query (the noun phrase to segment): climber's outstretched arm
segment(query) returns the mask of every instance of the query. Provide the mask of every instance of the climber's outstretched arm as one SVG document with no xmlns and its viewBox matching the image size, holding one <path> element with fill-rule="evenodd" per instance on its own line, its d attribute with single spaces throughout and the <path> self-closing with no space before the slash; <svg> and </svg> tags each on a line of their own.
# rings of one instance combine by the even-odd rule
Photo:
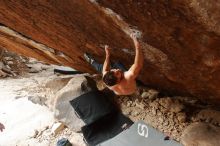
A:
<svg viewBox="0 0 220 146">
<path fill-rule="evenodd" d="M 143 53 L 140 47 L 140 45 L 137 39 L 134 35 L 135 34 L 131 34 L 131 37 L 133 40 L 135 48 L 135 54 L 136 54 L 135 56 L 134 63 L 130 68 L 128 71 L 128 75 L 130 79 L 131 78 L 135 79 L 138 75 L 140 71 L 143 66 L 143 59 L 144 61 L 143 57 Z"/>
<path fill-rule="evenodd" d="M 106 55 L 105 60 L 103 66 L 102 74 L 104 75 L 106 72 L 110 70 L 110 50 L 109 46 L 106 45 L 105 47 L 105 51 Z"/>
</svg>

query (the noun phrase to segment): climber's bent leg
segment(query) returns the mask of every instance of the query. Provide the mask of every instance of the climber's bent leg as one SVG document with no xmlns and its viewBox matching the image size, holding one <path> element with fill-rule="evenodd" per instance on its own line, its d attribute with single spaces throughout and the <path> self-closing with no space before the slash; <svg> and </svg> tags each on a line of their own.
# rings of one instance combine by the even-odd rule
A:
<svg viewBox="0 0 220 146">
<path fill-rule="evenodd" d="M 86 53 L 84 55 L 85 60 L 90 64 L 92 65 L 95 70 L 101 73 L 102 72 L 103 64 L 98 63 L 90 54 Z"/>
<path fill-rule="evenodd" d="M 100 73 L 102 73 L 103 65 L 104 64 L 101 64 L 94 60 L 91 65 L 92 65 L 94 69 Z"/>
</svg>

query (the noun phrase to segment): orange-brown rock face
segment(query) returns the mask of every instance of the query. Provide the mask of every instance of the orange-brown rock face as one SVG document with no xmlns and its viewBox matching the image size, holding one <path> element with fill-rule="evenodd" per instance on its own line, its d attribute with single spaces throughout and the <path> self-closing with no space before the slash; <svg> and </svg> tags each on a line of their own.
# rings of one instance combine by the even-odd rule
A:
<svg viewBox="0 0 220 146">
<path fill-rule="evenodd" d="M 112 60 L 118 59 L 128 67 L 132 63 L 134 56 L 134 52 L 132 42 L 128 34 L 132 31 L 130 27 L 139 30 L 143 36 L 141 40 L 145 58 L 144 66 L 140 75 L 140 79 L 147 85 L 169 92 L 172 94 L 193 95 L 202 99 L 208 99 L 220 103 L 220 88 L 219 84 L 220 78 L 220 5 L 214 0 L 195 0 L 191 1 L 187 0 L 158 1 L 154 0 L 110 0 L 90 0 L 71 0 L 61 1 L 57 0 L 49 1 L 43 0 L 37 1 L 19 0 L 21 1 L 3 0 L 0 3 L 0 23 L 10 28 L 20 34 L 13 35 L 2 26 L 0 28 L 0 46 L 17 52 L 53 63 L 67 65 L 82 71 L 89 72 L 94 72 L 90 66 L 85 62 L 82 56 L 84 52 L 92 53 L 99 61 L 103 61 L 104 57 L 104 50 L 100 47 L 104 44 L 109 44 L 112 48 Z M 40 45 L 34 43 L 42 43 Z"/>
</svg>

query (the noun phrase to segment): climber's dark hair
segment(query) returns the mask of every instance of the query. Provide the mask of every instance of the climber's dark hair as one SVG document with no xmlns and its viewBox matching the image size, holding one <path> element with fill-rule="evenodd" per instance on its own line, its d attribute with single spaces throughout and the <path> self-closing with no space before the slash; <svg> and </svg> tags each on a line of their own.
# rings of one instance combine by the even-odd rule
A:
<svg viewBox="0 0 220 146">
<path fill-rule="evenodd" d="M 117 84 L 117 79 L 114 75 L 114 72 L 113 71 L 109 71 L 102 77 L 104 78 L 102 78 L 104 83 L 108 86 L 112 86 L 116 84 Z"/>
</svg>

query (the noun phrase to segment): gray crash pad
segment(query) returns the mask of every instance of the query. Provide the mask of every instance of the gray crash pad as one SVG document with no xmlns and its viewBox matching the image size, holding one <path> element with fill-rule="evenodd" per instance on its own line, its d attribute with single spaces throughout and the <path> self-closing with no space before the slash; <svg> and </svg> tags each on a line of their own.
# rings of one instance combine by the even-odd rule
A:
<svg viewBox="0 0 220 146">
<path fill-rule="evenodd" d="M 163 139 L 167 136 L 162 133 L 154 128 L 148 125 L 142 121 L 137 121 L 139 122 L 134 123 L 131 127 L 124 131 L 119 134 L 113 138 L 109 140 L 97 145 L 98 146 L 182 146 L 181 144 L 173 140 L 165 140 Z"/>
</svg>

